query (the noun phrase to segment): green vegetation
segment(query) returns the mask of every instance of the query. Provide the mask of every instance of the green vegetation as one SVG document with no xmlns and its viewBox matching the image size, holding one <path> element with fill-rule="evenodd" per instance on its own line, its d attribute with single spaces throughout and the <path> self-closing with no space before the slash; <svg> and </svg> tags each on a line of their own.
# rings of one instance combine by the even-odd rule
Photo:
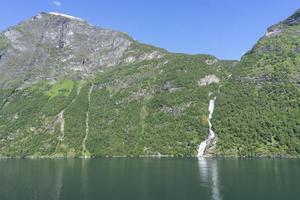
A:
<svg viewBox="0 0 300 200">
<path fill-rule="evenodd" d="M 219 86 L 215 84 L 205 87 L 198 87 L 197 81 L 209 74 L 216 74 L 221 77 L 226 74 L 218 69 L 218 64 L 225 67 L 225 63 L 221 63 L 211 66 L 205 64 L 205 59 L 215 59 L 210 56 L 190 56 L 177 54 L 179 55 L 168 55 L 167 57 L 155 62 L 149 61 L 134 65 L 126 66 L 101 74 L 94 82 L 96 88 L 92 94 L 92 98 L 90 114 L 91 118 L 90 135 L 87 145 L 94 156 L 117 155 L 115 156 L 129 155 L 133 156 L 142 155 L 155 155 L 160 154 L 167 155 L 186 156 L 195 155 L 198 144 L 206 138 L 208 125 L 206 119 L 208 113 L 207 108 L 209 100 L 208 91 L 217 91 Z M 167 111 L 163 108 L 171 108 L 172 110 Z M 164 65 L 167 59 L 168 63 Z"/>
<path fill-rule="evenodd" d="M 93 80 L 94 89 L 91 94 L 90 108 L 88 110 L 88 93 L 92 83 L 86 83 L 71 81 L 63 81 L 53 85 L 49 85 L 45 82 L 41 82 L 27 89 L 16 91 L 1 112 L 0 122 L 4 128 L 1 132 L 0 152 L 2 156 L 31 156 L 78 157 L 82 156 L 82 145 L 86 132 L 86 114 L 89 110 L 89 133 L 86 143 L 86 149 L 92 156 L 153 155 L 162 154 L 167 155 L 186 156 L 195 155 L 198 144 L 206 137 L 208 125 L 206 119 L 208 113 L 207 108 L 209 100 L 208 92 L 218 90 L 219 85 L 214 84 L 204 87 L 198 86 L 197 81 L 209 74 L 214 74 L 220 78 L 228 75 L 223 69 L 230 66 L 231 62 L 219 62 L 213 65 L 206 65 L 205 60 L 215 58 L 207 55 L 191 56 L 179 54 L 169 54 L 164 58 L 154 61 L 145 61 L 137 64 L 117 67 L 100 74 Z M 1 91 L 3 98 L 7 96 L 7 92 Z M 62 133 L 62 122 L 64 124 Z"/>
<path fill-rule="evenodd" d="M 160 49 L 134 42 L 126 56 L 136 58 L 156 52 L 164 52 L 160 58 L 147 60 L 128 65 L 123 64 L 106 69 L 89 80 L 82 81 L 72 80 L 65 80 L 52 85 L 43 81 L 25 89 L 0 89 L 0 156 L 16 157 L 39 156 L 55 157 L 110 156 L 166 155 L 183 156 L 196 156 L 197 147 L 207 136 L 208 126 L 207 119 L 209 102 L 213 95 L 217 97 L 215 109 L 212 120 L 213 128 L 218 137 L 216 146 L 209 152 L 218 156 L 289 156 L 300 157 L 300 44 L 299 23 L 287 25 L 283 23 L 272 27 L 277 33 L 262 38 L 249 53 L 244 56 L 240 62 L 232 61 L 220 61 L 209 55 L 194 55 L 172 54 Z M 213 74 L 221 81 L 200 86 L 197 81 Z M 6 45 L 5 40 L 0 37 L 0 48 Z"/>
<path fill-rule="evenodd" d="M 64 80 L 66 81 L 62 81 L 52 86 L 52 87 L 48 92 L 47 90 L 46 95 L 50 96 L 50 98 L 53 98 L 57 96 L 69 96 L 72 91 L 74 86 L 74 82 L 71 80 Z"/>
<path fill-rule="evenodd" d="M 214 128 L 217 132 L 219 138 L 217 148 L 216 154 L 220 155 L 239 156 L 285 156 L 290 155 L 295 156 L 299 155 L 300 139 L 299 124 L 300 126 L 300 93 L 299 88 L 292 84 L 276 83 L 265 83 L 258 85 L 247 83 L 241 84 L 236 81 L 229 81 L 223 88 L 217 102 L 215 114 L 213 120 Z"/>
<path fill-rule="evenodd" d="M 242 60 L 232 71 L 232 78 L 223 86 L 217 102 L 216 111 L 213 121 L 214 126 L 218 134 L 219 138 L 216 154 L 220 155 L 243 156 L 285 156 L 289 155 L 294 156 L 298 156 L 300 152 L 300 132 L 299 128 L 300 122 L 300 89 L 299 85 L 300 75 L 300 53 L 299 49 L 300 39 L 299 31 L 300 25 L 296 24 L 292 26 L 286 26 L 277 34 L 262 38 L 255 46 L 250 53 L 244 56 Z M 280 24 L 272 28 L 281 27 Z"/>
</svg>

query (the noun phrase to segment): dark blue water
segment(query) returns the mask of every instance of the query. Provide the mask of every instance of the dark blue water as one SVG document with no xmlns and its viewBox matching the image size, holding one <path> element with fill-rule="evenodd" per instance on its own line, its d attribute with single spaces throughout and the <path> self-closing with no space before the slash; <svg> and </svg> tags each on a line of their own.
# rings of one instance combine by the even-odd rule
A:
<svg viewBox="0 0 300 200">
<path fill-rule="evenodd" d="M 78 159 L 66 160 L 0 160 L 0 200 L 91 200 L 95 199 L 100 200 L 203 200 L 284 200 L 300 199 L 300 160 L 277 159 L 273 160 L 208 160 L 165 158 L 139 159 L 115 158 L 113 159 L 100 159 L 82 160 Z"/>
</svg>

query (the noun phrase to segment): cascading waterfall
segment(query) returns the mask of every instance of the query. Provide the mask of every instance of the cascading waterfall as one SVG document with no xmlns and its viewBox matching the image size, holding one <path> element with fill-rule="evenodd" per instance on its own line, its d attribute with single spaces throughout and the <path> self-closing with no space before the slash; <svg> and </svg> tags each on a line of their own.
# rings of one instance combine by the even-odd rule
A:
<svg viewBox="0 0 300 200">
<path fill-rule="evenodd" d="M 204 154 L 206 149 L 213 143 L 216 136 L 216 135 L 212 129 L 212 126 L 211 121 L 214 110 L 216 97 L 214 97 L 214 98 L 210 100 L 208 109 L 209 111 L 209 115 L 207 121 L 208 119 L 209 129 L 208 136 L 206 140 L 201 143 L 198 147 L 198 152 L 197 157 L 203 157 Z"/>
</svg>

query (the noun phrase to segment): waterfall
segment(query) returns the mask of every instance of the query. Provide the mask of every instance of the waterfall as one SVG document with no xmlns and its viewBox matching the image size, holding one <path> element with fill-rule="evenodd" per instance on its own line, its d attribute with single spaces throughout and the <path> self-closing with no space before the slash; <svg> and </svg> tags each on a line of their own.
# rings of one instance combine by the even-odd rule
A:
<svg viewBox="0 0 300 200">
<path fill-rule="evenodd" d="M 198 147 L 198 152 L 197 157 L 203 157 L 204 154 L 206 149 L 212 144 L 216 136 L 213 130 L 212 131 L 212 126 L 211 121 L 214 110 L 216 97 L 214 97 L 214 98 L 210 100 L 208 109 L 209 113 L 208 120 L 209 127 L 208 136 L 206 140 L 201 143 Z"/>
</svg>

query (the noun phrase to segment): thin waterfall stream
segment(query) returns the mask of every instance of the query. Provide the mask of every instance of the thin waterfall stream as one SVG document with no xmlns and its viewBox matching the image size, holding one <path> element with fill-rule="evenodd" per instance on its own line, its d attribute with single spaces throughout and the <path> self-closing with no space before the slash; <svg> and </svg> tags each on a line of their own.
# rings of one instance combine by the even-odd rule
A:
<svg viewBox="0 0 300 200">
<path fill-rule="evenodd" d="M 212 129 L 212 126 L 211 121 L 214 110 L 216 98 L 215 96 L 214 98 L 210 100 L 208 109 L 209 111 L 209 115 L 207 121 L 208 119 L 209 129 L 208 136 L 206 140 L 201 143 L 198 147 L 198 152 L 197 157 L 203 157 L 205 153 L 205 152 L 209 146 L 211 146 L 214 141 L 216 137 L 216 135 Z"/>
</svg>

